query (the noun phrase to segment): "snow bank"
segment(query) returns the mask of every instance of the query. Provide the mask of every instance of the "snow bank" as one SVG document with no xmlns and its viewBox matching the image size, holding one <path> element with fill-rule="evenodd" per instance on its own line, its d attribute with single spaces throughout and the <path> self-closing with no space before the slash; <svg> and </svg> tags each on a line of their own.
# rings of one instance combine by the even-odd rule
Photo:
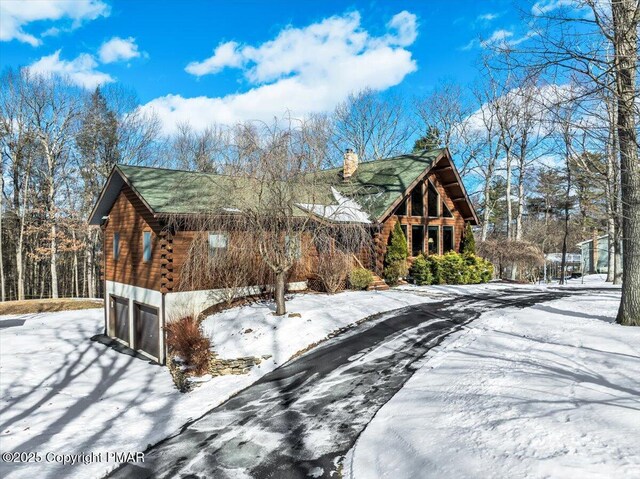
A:
<svg viewBox="0 0 640 479">
<path fill-rule="evenodd" d="M 262 302 L 221 312 L 205 319 L 202 324 L 204 332 L 210 336 L 215 351 L 223 358 L 250 356 L 272 355 L 275 363 L 280 364 L 288 360 L 296 352 L 324 338 L 331 332 L 377 313 L 425 302 L 429 298 L 408 293 L 393 291 L 380 291 L 344 292 L 330 296 L 323 294 L 309 294 L 297 295 L 287 302 L 288 315 L 281 317 L 273 316 L 274 304 Z"/>
<path fill-rule="evenodd" d="M 578 296 L 542 304 L 522 310 L 504 310 L 484 315 L 463 334 L 453 337 L 433 352 L 402 390 L 377 413 L 344 461 L 345 478 L 402 478 L 417 477 L 460 478 L 483 477 L 566 477 L 585 478 L 640 477 L 640 458 L 634 438 L 640 437 L 640 329 L 612 324 L 619 302 L 618 291 L 608 291 L 588 296 Z"/>
<path fill-rule="evenodd" d="M 234 309 L 209 317 L 204 324 L 219 354 L 224 357 L 273 355 L 246 375 L 214 377 L 186 395 L 177 392 L 167 369 L 114 351 L 89 339 L 103 329 L 103 309 L 0 317 L 0 331 L 0 452 L 19 451 L 62 454 L 125 452 L 143 451 L 146 447 L 176 432 L 189 420 L 200 416 L 290 358 L 297 351 L 324 338 L 329 332 L 375 313 L 426 301 L 425 297 L 399 292 L 347 292 L 335 295 L 298 295 L 288 302 L 288 309 L 302 317 L 273 317 L 269 302 Z M 81 478 L 101 476 L 116 465 L 113 461 L 71 465 L 43 462 L 17 465 L 0 462 L 0 478 Z"/>
</svg>

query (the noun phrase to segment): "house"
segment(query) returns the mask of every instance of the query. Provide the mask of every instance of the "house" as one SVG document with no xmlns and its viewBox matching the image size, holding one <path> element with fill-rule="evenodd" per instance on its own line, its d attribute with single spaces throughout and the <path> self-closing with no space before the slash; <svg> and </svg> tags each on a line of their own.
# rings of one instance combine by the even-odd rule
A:
<svg viewBox="0 0 640 479">
<path fill-rule="evenodd" d="M 175 220 L 170 227 L 166 218 L 192 217 L 210 207 L 212 195 L 230 181 L 229 176 L 137 166 L 117 165 L 113 169 L 89 218 L 89 224 L 100 226 L 103 231 L 105 311 L 105 333 L 162 364 L 165 359 L 164 323 L 186 304 L 196 304 L 200 311 L 220 300 L 212 289 L 203 290 L 179 287 L 181 273 L 195 237 L 206 232 L 196 230 L 186 221 L 176 228 Z M 299 209 L 323 221 L 360 222 L 370 233 L 371 253 L 360 258 L 366 267 L 381 273 L 389 237 L 396 222 L 400 222 L 408 242 L 410 256 L 416 256 L 422 252 L 437 254 L 459 249 L 466 222 L 477 225 L 478 219 L 448 149 L 434 149 L 420 153 L 360 163 L 355 153 L 347 149 L 342 167 L 324 170 L 317 174 L 327 193 L 322 204 L 300 202 Z M 225 232 L 209 232 L 209 245 L 224 247 L 229 239 Z M 306 289 L 306 277 L 294 274 L 289 280 L 289 290 Z"/>
<path fill-rule="evenodd" d="M 608 235 L 597 236 L 594 232 L 593 238 L 579 243 L 576 245 L 581 248 L 583 274 L 607 273 L 608 269 L 609 251 L 609 239 Z"/>
</svg>

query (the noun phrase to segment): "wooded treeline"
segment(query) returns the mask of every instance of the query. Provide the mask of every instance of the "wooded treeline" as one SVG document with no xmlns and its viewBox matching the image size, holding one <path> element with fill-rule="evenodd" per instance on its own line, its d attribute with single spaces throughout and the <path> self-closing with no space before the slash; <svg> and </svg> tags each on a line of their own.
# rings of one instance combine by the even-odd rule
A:
<svg viewBox="0 0 640 479">
<path fill-rule="evenodd" d="M 113 165 L 117 163 L 154 163 L 158 151 L 159 125 L 157 119 L 142 115 L 133 96 L 117 86 L 90 94 L 73 87 L 62 78 L 32 76 L 25 68 L 19 71 L 8 70 L 2 75 L 0 91 L 0 119 L 2 198 L 0 210 L 1 258 L 1 300 L 68 296 L 97 297 L 100 293 L 99 268 L 101 256 L 100 231 L 87 225 L 87 218 Z"/>
<path fill-rule="evenodd" d="M 501 274 L 512 279 L 534 279 L 540 275 L 543 254 L 577 252 L 576 243 L 597 234 L 610 234 L 608 281 L 624 284 L 622 317 L 631 317 L 624 311 L 640 311 L 640 168 L 638 164 L 638 29 L 640 10 L 637 0 L 594 1 L 582 0 L 548 11 L 540 11 L 525 15 L 530 29 L 525 42 L 483 43 L 484 51 L 478 62 L 478 80 L 469 86 L 443 80 L 428 94 L 415 99 L 367 90 L 353 93 L 331 113 L 315 115 L 310 120 L 318 150 L 326 154 L 325 166 L 341 164 L 344 148 L 353 148 L 362 162 L 434 146 L 449 146 L 483 222 L 476 233 L 481 251 L 499 261 Z M 133 93 L 112 85 L 88 93 L 72 87 L 63 79 L 32 76 L 25 70 L 3 73 L 0 89 L 2 191 L 0 213 L 2 299 L 99 295 L 100 232 L 86 225 L 86 219 L 112 166 L 117 162 L 172 167 L 211 172 L 226 172 L 240 161 L 246 166 L 256 135 L 265 130 L 254 122 L 235 125 L 211 125 L 202 131 L 181 123 L 171 136 L 161 135 L 160 120 L 139 110 Z"/>
</svg>

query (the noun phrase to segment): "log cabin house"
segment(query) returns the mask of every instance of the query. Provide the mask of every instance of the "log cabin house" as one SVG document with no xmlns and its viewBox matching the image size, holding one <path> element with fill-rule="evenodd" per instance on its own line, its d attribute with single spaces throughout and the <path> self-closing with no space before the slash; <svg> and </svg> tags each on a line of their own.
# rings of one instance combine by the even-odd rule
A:
<svg viewBox="0 0 640 479">
<path fill-rule="evenodd" d="M 105 311 L 105 334 L 119 341 L 160 363 L 164 363 L 166 355 L 164 325 L 174 312 L 188 304 L 199 312 L 220 301 L 214 290 L 187 290 L 178 287 L 181 270 L 195 234 L 202 233 L 168 226 L 165 218 L 169 215 L 193 215 L 211 202 L 209 193 L 226 178 L 221 175 L 135 166 L 115 165 L 89 218 L 89 224 L 100 226 L 103 232 Z M 478 219 L 447 148 L 359 163 L 356 153 L 346 150 L 343 167 L 324 170 L 318 174 L 336 202 L 349 202 L 352 210 L 348 220 L 365 223 L 370 232 L 372 254 L 361 256 L 361 263 L 381 275 L 389 237 L 396 222 L 400 223 L 407 239 L 410 257 L 414 257 L 421 253 L 442 254 L 451 250 L 458 251 L 466 223 L 478 224 Z M 324 205 L 299 205 L 306 213 L 322 216 L 324 220 L 345 221 L 327 216 L 326 211 L 331 211 L 331 199 Z M 209 245 L 224 248 L 229 238 L 225 232 L 209 232 Z M 307 288 L 307 278 L 295 274 L 289 279 L 288 290 L 302 290 Z"/>
</svg>

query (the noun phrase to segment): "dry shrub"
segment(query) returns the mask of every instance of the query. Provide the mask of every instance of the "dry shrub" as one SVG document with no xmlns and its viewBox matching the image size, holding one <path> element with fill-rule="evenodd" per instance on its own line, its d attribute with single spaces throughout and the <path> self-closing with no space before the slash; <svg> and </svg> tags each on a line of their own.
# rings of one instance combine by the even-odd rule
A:
<svg viewBox="0 0 640 479">
<path fill-rule="evenodd" d="M 229 305 L 237 298 L 251 293 L 248 286 L 263 286 L 272 282 L 270 270 L 259 257 L 255 240 L 251 235 L 236 230 L 228 232 L 229 238 L 226 248 L 213 252 L 209 250 L 208 233 L 202 232 L 197 234 L 191 244 L 180 277 L 178 289 L 185 291 L 219 289 L 220 300 Z"/>
<path fill-rule="evenodd" d="M 208 370 L 210 355 L 210 340 L 204 336 L 199 323 L 191 316 L 187 316 L 175 321 L 171 322 L 167 325 L 167 343 L 170 355 L 178 356 L 184 360 L 194 375 L 199 376 L 205 374 Z"/>
<path fill-rule="evenodd" d="M 532 271 L 544 265 L 544 254 L 540 248 L 534 244 L 526 241 L 506 241 L 503 239 L 492 239 L 480 242 L 476 246 L 478 255 L 488 260 L 496 266 L 501 273 L 507 267 L 516 266 L 521 275 L 527 277 L 531 275 Z"/>
<path fill-rule="evenodd" d="M 318 255 L 317 269 L 316 274 L 322 282 L 326 291 L 330 293 L 335 293 L 344 289 L 347 276 L 351 268 L 351 255 L 335 249 L 333 252 L 329 252 Z"/>
</svg>

